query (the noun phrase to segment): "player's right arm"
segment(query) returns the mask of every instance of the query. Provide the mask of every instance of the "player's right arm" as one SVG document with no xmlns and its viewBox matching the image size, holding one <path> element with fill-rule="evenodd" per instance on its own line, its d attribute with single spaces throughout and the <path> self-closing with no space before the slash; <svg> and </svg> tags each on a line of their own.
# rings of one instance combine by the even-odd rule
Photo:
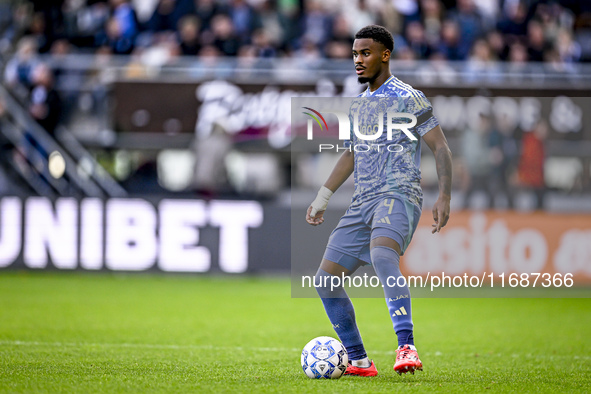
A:
<svg viewBox="0 0 591 394">
<path fill-rule="evenodd" d="M 306 221 L 310 224 L 316 226 L 323 223 L 324 220 L 323 215 L 326 209 L 329 200 L 332 195 L 349 177 L 353 173 L 354 165 L 354 153 L 346 150 L 340 157 L 324 185 L 320 189 L 315 199 L 308 208 L 306 216 Z"/>
</svg>

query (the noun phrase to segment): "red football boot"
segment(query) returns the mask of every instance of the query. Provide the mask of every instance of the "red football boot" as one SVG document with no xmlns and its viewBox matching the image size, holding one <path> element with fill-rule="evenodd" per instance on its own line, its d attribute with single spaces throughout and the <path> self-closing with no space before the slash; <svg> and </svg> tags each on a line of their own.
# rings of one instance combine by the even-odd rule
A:
<svg viewBox="0 0 591 394">
<path fill-rule="evenodd" d="M 344 374 L 344 375 L 355 376 L 371 377 L 375 376 L 379 373 L 378 372 L 373 361 L 372 359 L 370 366 L 365 368 L 354 366 L 350 361 Z"/>
<path fill-rule="evenodd" d="M 396 362 L 393 368 L 396 373 L 400 374 L 409 372 L 413 375 L 415 370 L 423 370 L 423 366 L 418 356 L 416 349 L 410 347 L 410 345 L 406 345 L 399 347 L 396 351 L 397 353 Z"/>
</svg>

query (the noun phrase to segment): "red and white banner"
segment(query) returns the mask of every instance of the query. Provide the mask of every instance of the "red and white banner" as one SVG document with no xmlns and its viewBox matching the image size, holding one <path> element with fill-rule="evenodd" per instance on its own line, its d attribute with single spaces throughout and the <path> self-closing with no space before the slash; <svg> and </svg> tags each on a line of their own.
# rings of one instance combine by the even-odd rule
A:
<svg viewBox="0 0 591 394">
<path fill-rule="evenodd" d="M 466 273 L 470 275 L 495 274 L 527 273 L 572 274 L 575 285 L 591 285 L 591 214 L 571 214 L 496 212 L 474 212 L 468 211 L 452 212 L 449 223 L 440 233 L 431 234 L 433 220 L 430 211 L 424 211 L 412 241 L 403 258 L 404 273 L 424 275 L 440 273 L 455 275 Z"/>
</svg>

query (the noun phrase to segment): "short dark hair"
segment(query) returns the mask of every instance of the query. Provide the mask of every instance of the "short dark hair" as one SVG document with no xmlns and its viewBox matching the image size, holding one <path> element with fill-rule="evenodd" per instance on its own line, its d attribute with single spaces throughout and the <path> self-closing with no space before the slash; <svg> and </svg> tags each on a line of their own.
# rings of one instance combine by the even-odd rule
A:
<svg viewBox="0 0 591 394">
<path fill-rule="evenodd" d="M 369 25 L 359 30 L 355 35 L 355 39 L 371 38 L 371 39 L 382 44 L 389 50 L 392 52 L 394 48 L 394 42 L 392 34 L 388 31 L 385 27 L 377 25 Z"/>
</svg>

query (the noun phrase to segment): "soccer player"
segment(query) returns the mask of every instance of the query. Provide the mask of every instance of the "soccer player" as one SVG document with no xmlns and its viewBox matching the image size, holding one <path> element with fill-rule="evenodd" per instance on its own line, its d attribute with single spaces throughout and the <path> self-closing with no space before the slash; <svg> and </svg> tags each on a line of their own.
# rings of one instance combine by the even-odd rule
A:
<svg viewBox="0 0 591 394">
<path fill-rule="evenodd" d="M 431 105 L 423 93 L 402 82 L 391 74 L 389 62 L 394 45 L 392 35 L 383 27 L 371 24 L 357 32 L 352 50 L 355 69 L 360 83 L 368 83 L 368 87 L 351 106 L 349 118 L 353 120 L 351 112 L 357 110 L 360 130 L 375 130 L 372 125 L 377 124 L 378 109 L 390 106 L 387 110 L 416 116 L 416 124 L 407 130 L 414 138 L 399 130 L 394 130 L 389 141 L 385 132 L 371 145 L 353 133 L 349 144 L 307 211 L 306 221 L 313 226 L 323 224 L 323 216 L 331 196 L 353 172 L 355 189 L 350 206 L 330 236 L 323 258 L 315 278 L 315 285 L 333 327 L 347 350 L 350 362 L 345 374 L 360 376 L 374 376 L 378 373 L 373 361 L 368 358 L 356 323 L 353 305 L 343 287 L 331 288 L 331 276 L 351 275 L 359 266 L 371 264 L 383 284 L 387 305 L 398 341 L 397 354 L 394 369 L 399 374 L 423 369 L 414 344 L 409 286 L 397 287 L 394 279 L 401 276 L 398 260 L 407 248 L 420 218 L 422 205 L 422 193 L 420 185 L 421 138 L 434 153 L 438 177 L 439 195 L 432 211 L 434 221 L 432 233 L 440 232 L 449 219 L 452 172 L 451 154 L 445 137 L 432 111 Z M 355 150 L 358 143 L 362 149 Z"/>
</svg>

